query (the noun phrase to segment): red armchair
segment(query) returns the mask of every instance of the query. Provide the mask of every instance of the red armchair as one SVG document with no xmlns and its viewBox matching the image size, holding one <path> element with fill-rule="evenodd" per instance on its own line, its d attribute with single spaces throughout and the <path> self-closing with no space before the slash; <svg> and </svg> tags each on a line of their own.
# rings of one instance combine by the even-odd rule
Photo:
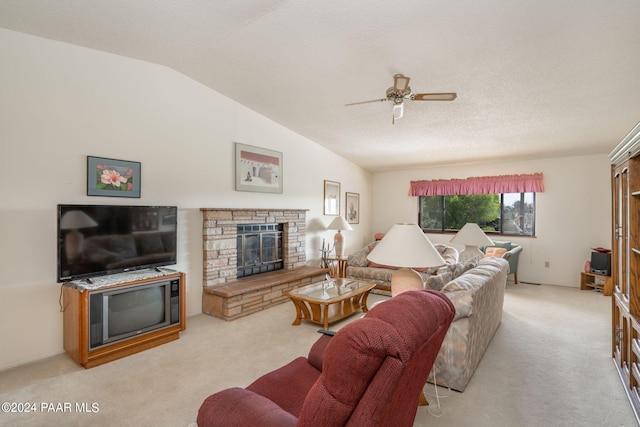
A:
<svg viewBox="0 0 640 427">
<path fill-rule="evenodd" d="M 375 306 L 365 316 L 342 327 L 334 336 L 324 335 L 313 345 L 307 358 L 299 357 L 288 364 L 259 378 L 245 389 L 239 388 L 226 389 L 208 397 L 200 407 L 197 420 L 198 427 L 225 426 L 324 426 L 412 426 L 422 390 L 455 312 L 453 305 L 443 294 L 428 290 L 406 292 Z"/>
</svg>

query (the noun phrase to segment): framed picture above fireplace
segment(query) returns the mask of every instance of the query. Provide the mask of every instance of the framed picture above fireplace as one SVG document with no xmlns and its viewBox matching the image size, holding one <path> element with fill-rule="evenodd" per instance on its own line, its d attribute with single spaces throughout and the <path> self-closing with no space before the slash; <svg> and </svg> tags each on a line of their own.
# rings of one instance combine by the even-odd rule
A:
<svg viewBox="0 0 640 427">
<path fill-rule="evenodd" d="M 273 193 L 283 194 L 283 181 L 282 177 L 283 165 L 283 156 L 281 152 L 271 150 L 239 143 L 235 143 L 235 191 L 241 191 Z"/>
<path fill-rule="evenodd" d="M 334 181 L 324 180 L 324 215 L 339 215 L 340 209 L 340 183 Z"/>
</svg>

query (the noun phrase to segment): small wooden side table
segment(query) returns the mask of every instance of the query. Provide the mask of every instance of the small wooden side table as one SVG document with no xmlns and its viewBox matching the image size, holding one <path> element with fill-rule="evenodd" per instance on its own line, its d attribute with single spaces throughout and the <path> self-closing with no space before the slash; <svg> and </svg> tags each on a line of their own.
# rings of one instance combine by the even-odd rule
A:
<svg viewBox="0 0 640 427">
<path fill-rule="evenodd" d="M 329 273 L 331 277 L 336 278 L 346 278 L 347 257 L 328 257 L 324 259 L 326 264 L 325 268 L 329 268 L 330 272 Z"/>
<path fill-rule="evenodd" d="M 580 281 L 580 290 L 595 289 L 599 289 L 603 291 L 604 296 L 612 296 L 612 276 L 606 276 L 593 273 L 581 272 Z M 595 284 L 596 279 L 601 279 L 604 284 Z"/>
</svg>

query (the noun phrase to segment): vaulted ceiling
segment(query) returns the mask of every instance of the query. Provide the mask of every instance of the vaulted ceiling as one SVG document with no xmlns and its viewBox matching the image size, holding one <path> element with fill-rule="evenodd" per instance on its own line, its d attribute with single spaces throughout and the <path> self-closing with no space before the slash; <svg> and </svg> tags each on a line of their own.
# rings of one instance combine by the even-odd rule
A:
<svg viewBox="0 0 640 427">
<path fill-rule="evenodd" d="M 579 154 L 608 153 L 640 119 L 640 3 L 636 0 L 407 0 L 395 3 L 387 0 L 301 1 L 273 0 L 133 0 L 0 0 L 0 27 L 164 65 L 182 73 L 372 171 L 475 162 L 545 158 Z M 457 92 L 455 102 L 405 101 L 404 116 L 392 124 L 392 102 L 381 102 L 345 107 L 346 103 L 384 98 L 396 72 L 410 77 L 413 93 Z"/>
</svg>

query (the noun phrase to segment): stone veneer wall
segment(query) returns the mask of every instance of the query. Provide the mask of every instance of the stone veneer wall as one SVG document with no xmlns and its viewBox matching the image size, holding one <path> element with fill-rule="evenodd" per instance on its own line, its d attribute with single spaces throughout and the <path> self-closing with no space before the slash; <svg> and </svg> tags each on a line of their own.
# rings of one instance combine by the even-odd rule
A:
<svg viewBox="0 0 640 427">
<path fill-rule="evenodd" d="M 237 278 L 237 224 L 283 223 L 283 253 L 284 269 L 288 270 L 306 266 L 306 209 L 253 209 L 241 208 L 237 209 L 221 208 L 201 208 L 203 215 L 203 286 L 206 287 L 225 284 Z"/>
</svg>

